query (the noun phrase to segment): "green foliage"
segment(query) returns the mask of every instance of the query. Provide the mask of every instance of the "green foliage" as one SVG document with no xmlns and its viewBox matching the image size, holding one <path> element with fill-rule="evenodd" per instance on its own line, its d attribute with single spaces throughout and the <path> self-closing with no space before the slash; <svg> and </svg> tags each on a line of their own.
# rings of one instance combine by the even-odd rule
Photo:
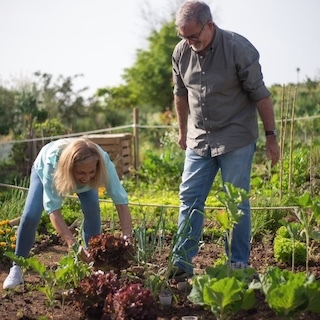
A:
<svg viewBox="0 0 320 320">
<path fill-rule="evenodd" d="M 162 111 L 171 110 L 173 105 L 173 100 L 171 80 L 172 76 L 171 63 L 171 57 L 174 47 L 178 41 L 178 38 L 176 34 L 176 29 L 174 21 L 170 21 L 162 26 L 160 32 L 153 30 L 148 38 L 149 46 L 147 50 L 137 50 L 137 58 L 133 67 L 126 69 L 123 77 L 131 91 L 133 96 L 137 98 L 137 102 L 139 106 L 150 111 L 150 105 L 153 109 L 153 111 Z"/>
<path fill-rule="evenodd" d="M 14 118 L 15 106 L 15 92 L 7 89 L 0 86 L 0 135 L 8 135 L 13 127 Z"/>
<path fill-rule="evenodd" d="M 294 243 L 294 248 L 291 240 L 291 239 L 280 237 L 282 236 L 277 236 L 274 240 L 274 256 L 276 260 L 276 261 L 285 263 L 289 265 L 292 265 L 293 247 L 294 249 L 294 260 L 297 265 L 305 264 L 306 260 L 306 244 L 300 241 L 295 241 Z"/>
<path fill-rule="evenodd" d="M 47 268 L 47 266 L 39 261 L 36 257 L 25 258 L 16 256 L 16 255 L 10 252 L 6 253 L 7 256 L 23 268 L 34 270 L 40 277 L 43 281 L 45 285 L 38 285 L 36 289 L 43 293 L 46 295 L 48 306 L 53 308 L 57 303 L 55 296 L 59 288 L 64 289 L 71 285 L 73 286 L 79 282 L 84 277 L 89 274 L 92 265 L 86 264 L 79 259 L 77 249 L 70 251 L 70 257 L 63 257 L 60 261 L 56 269 Z"/>
<path fill-rule="evenodd" d="M 178 188 L 183 169 L 184 159 L 184 154 L 181 149 L 178 148 L 175 141 L 175 136 L 173 132 L 166 132 L 161 141 L 162 144 L 160 150 L 146 150 L 142 164 L 141 162 L 141 167 L 138 173 L 139 175 L 139 180 L 149 185 L 153 189 L 167 189 L 169 190 L 175 187 Z"/>
<path fill-rule="evenodd" d="M 15 185 L 17 188 L 14 187 L 9 189 L 8 191 L 1 194 L 0 205 L 0 220 L 11 220 L 18 217 L 22 215 L 24 205 L 27 193 L 25 189 L 26 189 L 28 183 L 28 179 L 26 178 L 20 181 L 15 180 Z"/>
<path fill-rule="evenodd" d="M 254 281 L 251 285 L 249 278 L 252 277 L 254 270 L 249 268 L 230 272 L 228 265 L 218 265 L 220 266 L 207 268 L 205 274 L 196 276 L 193 279 L 192 289 L 188 297 L 188 298 L 192 303 L 210 308 L 210 309 L 217 319 L 221 320 L 226 319 L 230 319 L 240 310 L 249 310 L 255 306 Z"/>
<path fill-rule="evenodd" d="M 304 311 L 310 311 L 316 313 L 320 313 L 320 306 L 318 302 L 320 298 L 320 285 L 319 281 L 316 281 L 313 275 L 307 275 L 301 272 L 295 273 L 289 271 L 285 269 L 281 270 L 277 267 L 269 268 L 265 274 L 260 274 L 261 290 L 266 297 L 266 301 L 271 309 L 273 309 L 278 316 L 282 319 L 295 319 L 298 315 L 300 313 Z"/>
<path fill-rule="evenodd" d="M 286 226 L 282 226 L 278 228 L 276 232 L 276 236 L 278 236 L 284 238 L 290 239 L 290 235 L 288 229 L 287 230 Z"/>
<path fill-rule="evenodd" d="M 40 139 L 42 140 L 17 143 L 13 145 L 12 152 L 10 157 L 15 164 L 17 171 L 22 173 L 26 176 L 29 176 L 32 165 L 41 148 L 50 141 Z M 69 133 L 69 129 L 61 124 L 59 120 L 55 118 L 42 122 L 38 122 L 34 121 L 32 125 L 32 134 L 31 136 L 29 128 L 26 128 L 20 132 L 19 136 L 16 136 L 16 140 L 22 140 L 31 138 L 35 139 L 49 136 L 55 136 L 67 134 Z"/>
<path fill-rule="evenodd" d="M 236 187 L 227 181 L 224 186 L 225 191 L 221 191 L 217 193 L 217 198 L 226 208 L 226 210 L 219 210 L 216 217 L 221 226 L 225 232 L 227 241 L 229 264 L 230 265 L 232 258 L 231 245 L 233 237 L 233 231 L 234 227 L 239 221 L 243 213 L 238 207 L 242 203 L 248 199 L 248 194 L 245 190 Z"/>
</svg>

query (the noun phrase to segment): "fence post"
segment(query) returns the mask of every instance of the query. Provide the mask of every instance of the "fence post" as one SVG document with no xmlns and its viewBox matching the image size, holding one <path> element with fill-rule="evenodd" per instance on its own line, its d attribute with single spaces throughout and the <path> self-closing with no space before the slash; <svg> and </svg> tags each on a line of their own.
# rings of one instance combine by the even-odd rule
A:
<svg viewBox="0 0 320 320">
<path fill-rule="evenodd" d="M 134 108 L 133 113 L 133 128 L 134 146 L 134 167 L 135 171 L 137 171 L 139 167 L 139 126 L 139 112 L 138 108 Z"/>
</svg>

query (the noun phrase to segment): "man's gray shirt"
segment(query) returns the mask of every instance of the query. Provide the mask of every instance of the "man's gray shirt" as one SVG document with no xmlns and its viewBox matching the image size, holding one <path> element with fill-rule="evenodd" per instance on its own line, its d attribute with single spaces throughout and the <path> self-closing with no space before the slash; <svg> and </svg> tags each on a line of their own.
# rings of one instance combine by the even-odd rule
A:
<svg viewBox="0 0 320 320">
<path fill-rule="evenodd" d="M 189 108 L 187 142 L 187 146 L 200 155 L 207 155 L 209 146 L 213 157 L 245 146 L 255 141 L 258 136 L 258 128 L 256 102 L 271 95 L 264 83 L 259 60 L 259 53 L 251 43 L 241 35 L 220 29 L 216 26 L 216 32 L 214 40 L 204 57 L 200 56 L 191 49 L 185 40 L 180 41 L 175 48 L 172 57 L 174 94 L 178 96 L 188 95 Z"/>
</svg>

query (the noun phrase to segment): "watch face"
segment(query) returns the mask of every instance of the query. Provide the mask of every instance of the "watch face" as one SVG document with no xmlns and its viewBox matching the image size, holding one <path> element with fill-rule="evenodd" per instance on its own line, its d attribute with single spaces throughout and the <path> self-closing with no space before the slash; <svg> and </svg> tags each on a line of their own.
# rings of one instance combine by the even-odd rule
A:
<svg viewBox="0 0 320 320">
<path fill-rule="evenodd" d="M 271 131 L 266 131 L 265 134 L 267 136 L 273 136 L 271 135 L 276 136 L 277 135 L 276 130 L 269 130 Z"/>
</svg>

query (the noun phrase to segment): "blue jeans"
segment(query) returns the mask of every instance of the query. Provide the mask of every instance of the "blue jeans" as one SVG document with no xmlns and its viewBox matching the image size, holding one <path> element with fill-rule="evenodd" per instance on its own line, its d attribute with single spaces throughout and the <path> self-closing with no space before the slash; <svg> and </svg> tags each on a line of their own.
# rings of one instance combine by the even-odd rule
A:
<svg viewBox="0 0 320 320">
<path fill-rule="evenodd" d="M 17 235 L 15 255 L 27 258 L 32 247 L 35 241 L 35 237 L 38 225 L 40 221 L 43 210 L 43 185 L 36 171 L 32 169 L 30 180 L 30 185 L 25 204 L 23 213 L 20 222 Z M 83 231 L 82 235 L 86 246 L 88 246 L 89 239 L 93 236 L 99 234 L 101 231 L 101 222 L 98 191 L 93 189 L 86 192 L 77 194 L 80 200 L 84 216 Z"/>
<path fill-rule="evenodd" d="M 244 147 L 216 157 L 206 156 L 199 156 L 192 149 L 187 148 L 182 181 L 180 188 L 180 200 L 181 202 L 178 223 L 178 236 L 173 251 L 173 264 L 179 268 L 187 272 L 190 276 L 193 275 L 193 268 L 192 259 L 198 252 L 199 248 L 198 244 L 202 233 L 204 222 L 204 208 L 207 197 L 212 187 L 213 182 L 220 168 L 223 183 L 230 182 L 235 186 L 243 189 L 249 192 L 250 186 L 250 180 L 253 157 L 256 149 L 256 144 L 253 143 Z M 249 201 L 245 201 L 238 207 L 243 211 L 243 215 L 233 231 L 233 238 L 231 250 L 232 253 L 231 262 L 242 262 L 247 266 L 251 250 L 250 243 L 251 224 L 250 207 Z"/>
</svg>

